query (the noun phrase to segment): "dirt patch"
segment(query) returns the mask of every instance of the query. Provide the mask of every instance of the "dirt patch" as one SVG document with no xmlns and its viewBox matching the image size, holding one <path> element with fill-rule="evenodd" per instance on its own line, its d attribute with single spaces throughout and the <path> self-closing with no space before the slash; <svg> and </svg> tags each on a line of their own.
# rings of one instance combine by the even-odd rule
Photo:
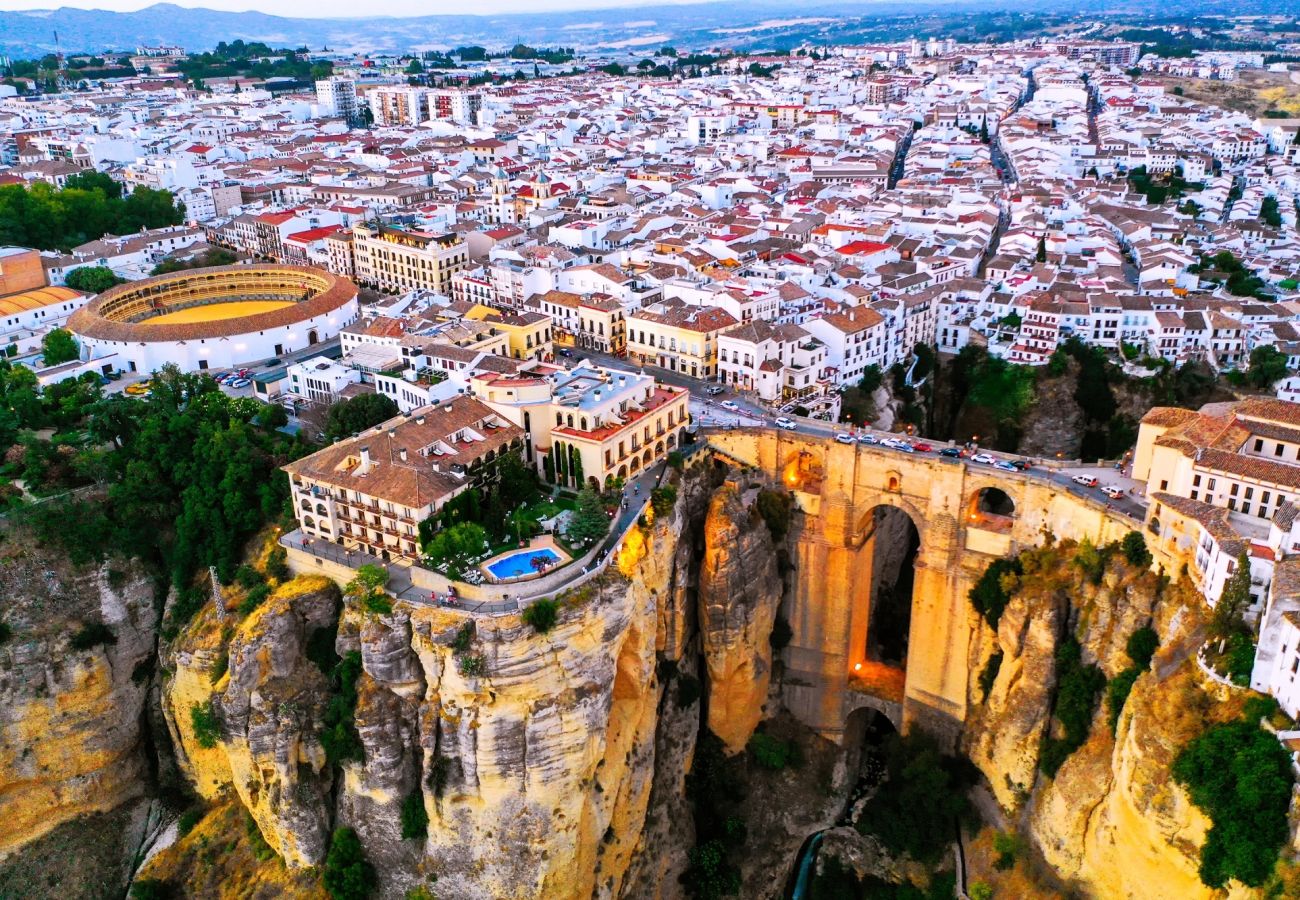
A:
<svg viewBox="0 0 1300 900">
<path fill-rule="evenodd" d="M 1269 111 L 1283 112 L 1295 117 L 1300 117 L 1300 85 L 1291 80 L 1291 73 L 1281 73 L 1247 70 L 1240 73 L 1236 81 L 1225 81 L 1167 76 L 1143 76 L 1164 84 L 1167 91 L 1172 93 L 1175 87 L 1181 88 L 1184 97 L 1231 110 L 1240 111 L 1252 116 L 1260 116 Z"/>
</svg>

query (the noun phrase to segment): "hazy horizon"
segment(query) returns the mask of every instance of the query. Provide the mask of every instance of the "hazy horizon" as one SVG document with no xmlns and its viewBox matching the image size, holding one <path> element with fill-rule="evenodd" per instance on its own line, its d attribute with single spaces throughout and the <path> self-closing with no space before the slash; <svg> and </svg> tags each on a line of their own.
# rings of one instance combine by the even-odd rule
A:
<svg viewBox="0 0 1300 900">
<path fill-rule="evenodd" d="M 298 0 L 64 0 L 53 4 L 48 0 L 0 0 L 0 11 L 51 11 L 62 8 L 112 12 L 135 12 L 163 2 L 193 9 L 204 9 L 220 12 L 253 12 L 303 19 L 350 17 L 360 18 L 447 15 L 487 15 L 592 10 L 698 4 L 709 0 L 479 0 L 468 9 L 431 9 L 425 0 L 387 0 L 381 7 L 359 12 L 355 0 L 316 0 L 307 7 Z"/>
</svg>

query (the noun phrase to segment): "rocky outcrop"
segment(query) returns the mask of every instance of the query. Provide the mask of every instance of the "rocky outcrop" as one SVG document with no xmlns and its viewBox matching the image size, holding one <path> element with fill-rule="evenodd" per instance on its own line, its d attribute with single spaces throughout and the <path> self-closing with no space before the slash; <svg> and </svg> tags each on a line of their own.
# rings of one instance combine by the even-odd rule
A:
<svg viewBox="0 0 1300 900">
<path fill-rule="evenodd" d="M 318 736 L 330 693 L 326 674 L 305 655 L 306 644 L 316 630 L 330 630 L 337 616 L 338 590 L 324 578 L 307 578 L 283 586 L 239 626 L 229 644 L 228 675 L 216 684 L 217 698 L 213 709 L 222 729 L 222 744 L 236 791 L 272 848 L 291 866 L 311 865 L 322 861 L 328 846 L 332 820 L 331 774 Z"/>
<path fill-rule="evenodd" d="M 745 504 L 739 491 L 730 485 L 713 494 L 703 528 L 703 557 L 699 574 L 699 614 L 703 653 L 708 673 L 708 727 L 723 740 L 729 753 L 742 751 L 763 716 L 772 671 L 771 632 L 782 595 L 782 581 L 778 569 L 776 549 L 770 533 L 760 516 Z"/>
<path fill-rule="evenodd" d="M 149 685 L 157 619 L 153 583 L 137 565 L 118 561 L 91 568 L 75 568 L 27 544 L 23 534 L 6 533 L 0 569 L 0 595 L 4 596 L 3 621 L 12 634 L 0 646 L 0 822 L 0 855 L 80 815 L 110 810 L 145 793 L 149 778 L 142 721 Z M 107 626 L 108 632 L 96 638 L 86 626 Z"/>
<path fill-rule="evenodd" d="M 1169 585 L 1151 572 L 1140 572 L 1113 559 L 1097 585 L 1075 563 L 1079 549 L 1069 545 L 1024 553 L 1025 571 L 1001 618 L 996 636 L 983 627 L 974 659 L 984 659 L 996 648 L 1004 657 L 986 702 L 974 695 L 966 746 L 1012 825 L 1017 823 L 1053 876 L 1087 896 L 1131 900 L 1216 896 L 1197 877 L 1198 855 L 1209 822 L 1168 774 L 1179 749 L 1226 708 L 1210 699 L 1190 658 L 1200 640 L 1201 602 L 1187 583 Z M 1162 641 L 1153 666 L 1138 678 L 1112 735 L 1101 703 L 1087 740 L 1050 780 L 1037 771 L 1039 747 L 1050 721 L 1057 674 L 1054 654 L 1068 633 L 1079 639 L 1085 663 L 1094 663 L 1110 678 L 1130 665 L 1124 649 L 1129 635 L 1150 623 Z"/>
</svg>

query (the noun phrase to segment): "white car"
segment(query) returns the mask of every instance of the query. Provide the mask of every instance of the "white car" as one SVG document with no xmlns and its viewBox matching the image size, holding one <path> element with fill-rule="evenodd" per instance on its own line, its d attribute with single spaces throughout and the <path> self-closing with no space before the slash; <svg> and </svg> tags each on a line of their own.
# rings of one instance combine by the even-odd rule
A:
<svg viewBox="0 0 1300 900">
<path fill-rule="evenodd" d="M 1072 477 L 1073 482 L 1086 487 L 1097 487 L 1098 481 L 1096 477 L 1085 475 L 1077 475 Z"/>
<path fill-rule="evenodd" d="M 997 458 L 991 454 L 987 453 L 977 453 L 972 458 L 973 462 L 985 464 L 994 465 L 998 462 Z"/>
<path fill-rule="evenodd" d="M 775 419 L 775 425 L 779 428 L 792 431 L 797 429 L 796 423 L 787 417 L 782 416 Z"/>
<path fill-rule="evenodd" d="M 720 402 L 721 408 L 734 412 L 739 412 L 739 407 L 734 401 L 728 400 L 724 400 Z"/>
<path fill-rule="evenodd" d="M 1111 485 L 1106 485 L 1101 487 L 1101 492 L 1110 499 L 1119 499 L 1125 496 L 1125 491 L 1119 487 Z"/>
<path fill-rule="evenodd" d="M 843 433 L 839 433 L 835 435 L 835 441 L 842 444 L 847 444 L 851 445 L 855 443 L 854 439 L 851 435 Z"/>
<path fill-rule="evenodd" d="M 873 434 L 865 433 L 858 437 L 858 441 L 863 444 L 872 445 L 877 445 L 881 442 Z"/>
</svg>

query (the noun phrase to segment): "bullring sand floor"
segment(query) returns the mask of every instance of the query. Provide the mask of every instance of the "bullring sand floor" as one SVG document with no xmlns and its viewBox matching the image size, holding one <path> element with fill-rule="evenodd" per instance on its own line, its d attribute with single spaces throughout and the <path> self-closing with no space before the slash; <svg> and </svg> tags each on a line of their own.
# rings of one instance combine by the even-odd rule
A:
<svg viewBox="0 0 1300 900">
<path fill-rule="evenodd" d="M 268 300 L 264 301 L 236 301 L 196 306 L 178 310 L 147 319 L 140 323 L 150 325 L 199 323 L 244 317 L 276 310 L 293 305 L 292 301 Z"/>
</svg>

